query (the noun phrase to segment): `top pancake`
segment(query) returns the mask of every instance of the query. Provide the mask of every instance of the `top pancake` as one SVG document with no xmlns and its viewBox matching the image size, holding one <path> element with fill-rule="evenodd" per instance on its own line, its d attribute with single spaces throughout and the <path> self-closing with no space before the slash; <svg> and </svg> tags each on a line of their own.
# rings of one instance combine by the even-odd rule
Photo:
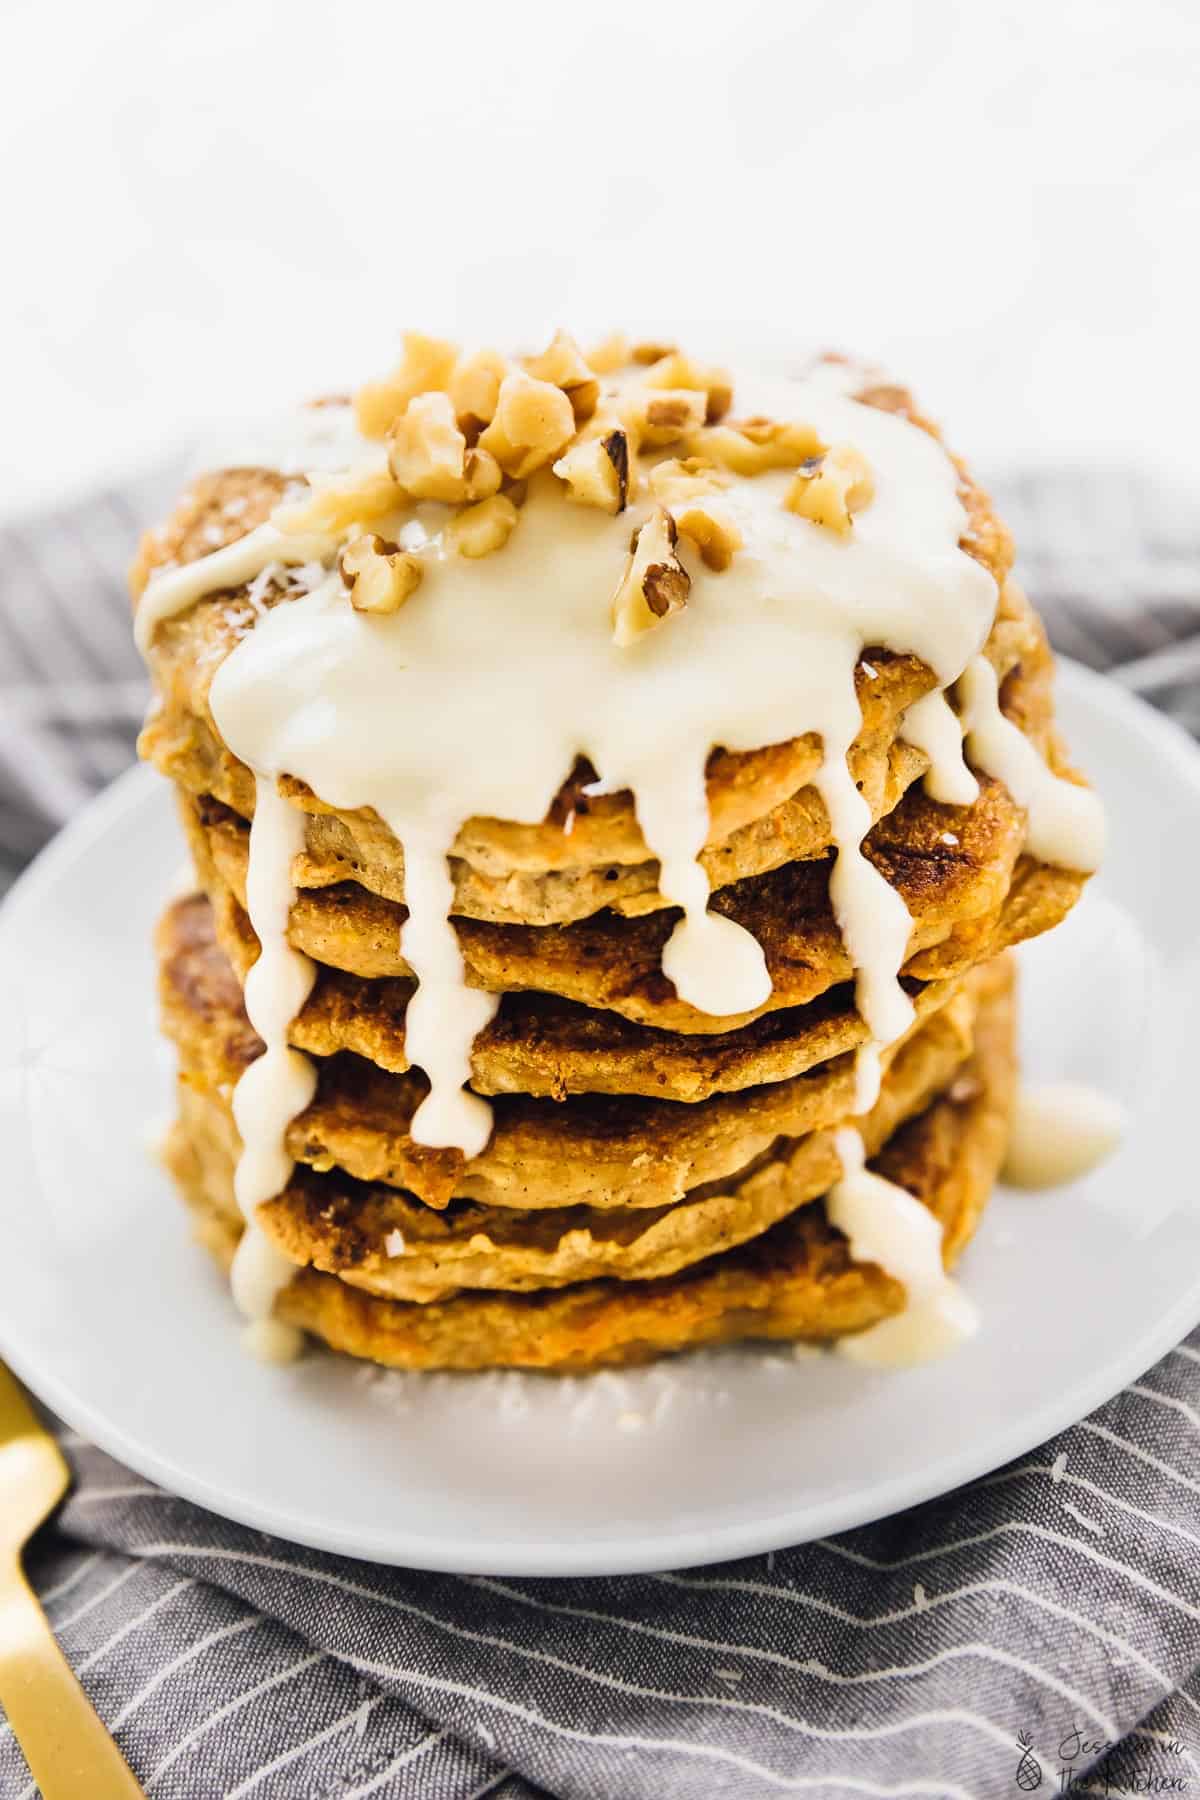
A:
<svg viewBox="0 0 1200 1800">
<path fill-rule="evenodd" d="M 568 772 L 545 821 L 534 825 L 478 818 L 465 821 L 451 849 L 456 913 L 481 920 L 546 924 L 586 918 L 602 908 L 638 913 L 664 904 L 657 892 L 657 866 L 648 856 L 629 793 L 590 796 L 584 792 L 595 772 L 582 762 Z M 160 625 L 149 656 L 159 702 L 143 733 L 142 752 L 191 793 L 212 795 L 246 820 L 254 813 L 254 778 L 221 741 L 208 704 L 212 678 L 223 659 L 253 624 L 258 607 L 289 603 L 286 577 L 250 601 L 244 588 L 206 597 Z M 702 859 L 714 888 L 827 851 L 831 838 L 824 806 L 810 784 L 821 762 L 821 743 L 812 735 L 736 755 L 716 746 L 707 761 L 710 837 Z M 887 814 L 926 766 L 924 755 L 898 739 L 907 708 L 934 685 L 934 675 L 916 658 L 869 650 L 859 663 L 856 680 L 863 721 L 849 763 L 875 818 Z M 227 470 L 198 481 L 163 528 L 147 537 L 134 574 L 135 588 L 162 564 L 192 561 L 262 522 L 284 490 L 284 478 L 262 470 Z M 307 814 L 307 850 L 296 871 L 301 885 L 318 886 L 350 879 L 394 902 L 403 901 L 403 854 L 395 839 L 370 810 L 340 811 L 327 806 L 300 783 L 285 778 L 284 789 Z M 1040 628 L 1017 587 L 1007 580 L 1012 548 L 985 495 L 960 471 L 967 525 L 961 544 L 995 576 L 1000 597 L 986 651 L 1000 675 L 1046 656 Z M 877 389 L 864 397 L 872 404 L 905 411 L 928 430 L 899 389 Z"/>
</svg>

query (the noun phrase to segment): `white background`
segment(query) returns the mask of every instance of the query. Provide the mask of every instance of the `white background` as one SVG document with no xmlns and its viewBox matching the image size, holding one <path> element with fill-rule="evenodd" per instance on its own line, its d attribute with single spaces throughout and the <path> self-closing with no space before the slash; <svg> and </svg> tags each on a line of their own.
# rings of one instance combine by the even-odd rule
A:
<svg viewBox="0 0 1200 1800">
<path fill-rule="evenodd" d="M 353 380 L 387 363 L 402 324 L 529 343 L 558 321 L 584 332 L 622 322 L 693 327 L 694 335 L 849 346 L 879 355 L 907 377 L 986 473 L 1021 459 L 1152 460 L 1184 473 L 1195 469 L 1197 247 L 1200 223 L 1200 8 L 1189 0 L 919 0 L 802 0 L 796 4 L 560 0 L 556 7 L 316 0 L 3 0 L 0 142 L 8 255 L 0 289 L 1 511 L 53 500 L 150 461 L 212 419 Z"/>
</svg>

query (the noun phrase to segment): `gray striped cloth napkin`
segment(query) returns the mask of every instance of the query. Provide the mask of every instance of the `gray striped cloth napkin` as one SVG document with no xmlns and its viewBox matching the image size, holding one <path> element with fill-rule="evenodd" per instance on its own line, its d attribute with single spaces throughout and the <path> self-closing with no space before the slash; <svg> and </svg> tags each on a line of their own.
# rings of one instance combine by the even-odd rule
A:
<svg viewBox="0 0 1200 1800">
<path fill-rule="evenodd" d="M 165 1800 L 409 1800 L 534 1800 L 754 1800 L 775 1794 L 967 1797 L 1058 1791 L 1200 1794 L 1200 1332 L 1106 1407 L 1023 1460 L 938 1501 L 843 1536 L 762 1557 L 675 1574 L 592 1581 L 462 1578 L 380 1568 L 298 1548 L 228 1523 L 155 1489 L 68 1432 L 62 1438 L 77 1479 L 71 1498 L 31 1551 L 30 1572 L 71 1663 L 150 1794 Z M 59 824 L 130 759 L 145 688 L 129 638 L 123 574 L 138 523 L 155 513 L 170 483 L 158 480 L 0 533 L 0 874 L 9 879 Z M 1200 527 L 1194 514 L 1126 475 L 1061 473 L 996 485 L 1023 550 L 1024 575 L 1063 649 L 1150 694 L 1200 730 Z M 35 1794 L 11 1731 L 0 1730 L 1 1800 Z"/>
</svg>

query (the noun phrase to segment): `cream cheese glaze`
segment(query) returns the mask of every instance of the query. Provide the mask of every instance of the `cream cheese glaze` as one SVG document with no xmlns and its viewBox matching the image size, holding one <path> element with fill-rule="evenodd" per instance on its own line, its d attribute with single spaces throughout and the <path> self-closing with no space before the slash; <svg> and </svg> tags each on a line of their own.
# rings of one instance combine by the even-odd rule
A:
<svg viewBox="0 0 1200 1800">
<path fill-rule="evenodd" d="M 1118 1149 L 1126 1128 L 1126 1112 L 1118 1101 L 1086 1085 L 1061 1082 L 1019 1089 L 1002 1178 L 1016 1186 L 1032 1189 L 1063 1185 L 1085 1175 Z"/>
<path fill-rule="evenodd" d="M 836 1146 L 844 1173 L 825 1198 L 827 1218 L 846 1235 L 854 1260 L 874 1263 L 905 1286 L 908 1300 L 904 1311 L 837 1342 L 837 1350 L 852 1360 L 875 1366 L 907 1366 L 943 1355 L 975 1332 L 978 1322 L 973 1305 L 943 1269 L 942 1228 L 935 1215 L 909 1192 L 866 1168 L 861 1135 L 851 1127 L 836 1132 Z"/>
<path fill-rule="evenodd" d="M 1099 808 L 1089 792 L 1057 780 L 1002 713 L 983 647 L 996 611 L 996 582 L 958 543 L 966 523 L 953 467 L 939 443 L 901 417 L 854 402 L 827 377 L 738 391 L 742 410 L 811 423 L 826 443 L 851 443 L 871 464 L 875 496 L 844 538 L 785 509 L 788 470 L 735 480 L 719 499 L 743 539 L 730 568 L 711 571 L 683 536 L 677 551 L 692 581 L 687 607 L 625 648 L 614 644 L 609 603 L 626 566 L 631 532 L 649 513 L 644 498 L 616 517 L 567 502 L 554 476 L 534 476 L 516 529 L 502 551 L 473 561 L 451 553 L 441 533 L 452 509 L 428 501 L 370 526 L 421 555 L 423 582 L 400 612 L 377 618 L 354 611 L 336 569 L 311 591 L 270 609 L 224 660 L 212 683 L 210 705 L 223 740 L 258 776 L 258 805 L 280 806 L 274 781 L 287 773 L 339 809 L 374 808 L 404 847 L 407 909 L 402 948 L 419 981 L 406 1018 L 406 1054 L 431 1082 L 411 1125 L 415 1141 L 478 1153 L 489 1139 L 490 1107 L 465 1089 L 473 1039 L 495 1013 L 497 998 L 467 988 L 451 923 L 447 849 L 470 816 L 540 822 L 578 754 L 591 760 L 604 790 L 630 789 L 663 895 L 682 910 L 662 963 L 682 999 L 714 1016 L 757 1008 L 770 992 L 762 949 L 742 927 L 707 910 L 708 881 L 697 859 L 709 827 L 703 770 L 713 746 L 745 752 L 815 732 L 825 748 L 816 784 L 828 810 L 834 847 L 831 904 L 856 971 L 858 1005 L 872 1037 L 860 1056 L 858 1104 L 864 1110 L 878 1093 L 879 1050 L 907 1030 L 913 1009 L 898 980 L 912 923 L 900 898 L 860 850 L 871 817 L 845 762 L 861 721 L 853 673 L 868 645 L 917 656 L 934 672 L 939 689 L 909 712 L 905 733 L 931 755 L 930 793 L 965 803 L 976 789 L 963 760 L 962 724 L 943 696 L 958 681 L 975 765 L 1007 782 L 1030 814 L 1031 848 L 1048 861 L 1089 869 L 1100 850 Z M 250 914 L 264 948 L 254 995 L 274 1035 L 254 1020 L 281 1070 L 287 1020 L 305 997 L 284 938 L 296 826 L 251 833 L 251 888 L 273 896 Z M 161 619 L 274 563 L 332 562 L 337 543 L 312 532 L 293 538 L 273 522 L 220 552 L 152 578 L 139 606 L 138 637 L 145 649 Z M 291 1063 L 286 1081 L 249 1088 L 239 1107 L 247 1210 L 287 1177 L 281 1137 L 303 1082 Z M 346 468 L 379 454 L 321 408 L 322 468 L 332 467 L 329 441 L 343 431 Z"/>
<path fill-rule="evenodd" d="M 256 1209 L 286 1186 L 294 1165 L 284 1146 L 287 1126 L 313 1099 L 317 1078 L 311 1060 L 288 1045 L 288 1029 L 312 988 L 316 969 L 310 960 L 287 943 L 287 920 L 296 893 L 291 882 L 291 863 L 303 844 L 303 816 L 279 794 L 273 775 L 258 774 L 246 895 L 248 914 L 261 943 L 261 954 L 247 974 L 243 996 L 248 1019 L 264 1042 L 264 1052 L 246 1068 L 233 1093 L 233 1111 L 243 1146 L 235 1172 L 235 1193 L 246 1222 L 232 1268 L 232 1290 L 240 1310 L 251 1322 L 267 1320 L 277 1295 L 292 1272 L 292 1265 L 260 1230 Z M 261 1348 L 262 1333 L 247 1340 Z"/>
</svg>

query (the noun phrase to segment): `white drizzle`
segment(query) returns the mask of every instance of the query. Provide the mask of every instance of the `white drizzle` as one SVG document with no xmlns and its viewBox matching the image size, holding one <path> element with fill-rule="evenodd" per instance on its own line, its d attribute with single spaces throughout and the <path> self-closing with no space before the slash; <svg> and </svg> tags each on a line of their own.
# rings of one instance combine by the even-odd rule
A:
<svg viewBox="0 0 1200 1800">
<path fill-rule="evenodd" d="M 275 1299 L 294 1271 L 291 1262 L 266 1238 L 257 1220 L 257 1207 L 284 1189 L 295 1165 L 285 1149 L 286 1126 L 312 1101 L 317 1078 L 311 1060 L 288 1045 L 288 1029 L 311 991 L 316 966 L 287 942 L 286 929 L 295 892 L 291 880 L 291 860 L 303 847 L 304 815 L 279 794 L 274 776 L 258 774 L 246 894 L 248 916 L 261 944 L 260 954 L 244 980 L 245 1013 L 266 1047 L 236 1083 L 232 1104 L 242 1146 L 235 1172 L 235 1194 L 246 1223 L 232 1269 L 232 1289 L 238 1307 L 252 1323 L 269 1318 Z M 249 1340 L 260 1347 L 266 1340 L 260 1332 Z"/>
<path fill-rule="evenodd" d="M 834 1135 L 843 1173 L 824 1201 L 828 1219 L 847 1236 L 852 1257 L 858 1262 L 873 1262 L 905 1286 L 908 1298 L 903 1312 L 837 1341 L 837 1352 L 855 1361 L 874 1366 L 906 1366 L 940 1357 L 976 1331 L 978 1318 L 972 1304 L 945 1271 L 942 1258 L 942 1229 L 935 1215 L 909 1192 L 866 1168 L 861 1134 L 847 1126 Z"/>
<path fill-rule="evenodd" d="M 966 765 L 963 742 L 963 726 L 940 689 L 934 689 L 912 705 L 905 714 L 902 726 L 902 737 L 930 757 L 930 766 L 924 778 L 925 790 L 936 803 L 958 806 L 970 806 L 978 797 L 978 782 Z"/>
<path fill-rule="evenodd" d="M 984 655 L 973 657 L 957 685 L 967 752 L 972 762 L 1002 784 L 1027 814 L 1026 849 L 1032 855 L 1053 865 L 1090 873 L 1098 866 L 1104 852 L 1105 824 L 1102 805 L 1093 791 L 1055 776 L 1034 745 L 1000 709 L 996 671 Z"/>
<path fill-rule="evenodd" d="M 496 1014 L 500 997 L 465 986 L 458 942 L 449 917 L 454 891 L 446 853 L 461 820 L 446 821 L 432 830 L 413 818 L 390 814 L 387 821 L 404 846 L 404 880 L 408 916 L 401 938 L 403 952 L 419 983 L 406 1008 L 405 1030 L 410 1059 L 423 1069 L 430 1083 L 430 1092 L 413 1115 L 410 1130 L 415 1141 L 431 1146 L 460 1148 L 468 1158 L 483 1152 L 491 1132 L 491 1107 L 466 1088 L 474 1039 Z"/>
<path fill-rule="evenodd" d="M 1065 1082 L 1018 1090 L 1003 1178 L 1015 1186 L 1034 1189 L 1066 1184 L 1089 1172 L 1116 1150 L 1125 1132 L 1126 1114 L 1119 1102 L 1086 1085 Z"/>
<path fill-rule="evenodd" d="M 683 1000 L 713 1014 L 734 1014 L 759 1007 L 769 998 L 772 986 L 762 949 L 752 935 L 734 921 L 708 910 L 709 881 L 698 859 L 708 835 L 709 817 L 703 763 L 680 769 L 667 757 L 658 776 L 645 772 L 635 795 L 639 825 L 648 843 L 674 846 L 661 859 L 659 888 L 664 898 L 683 908 L 683 915 L 663 949 L 661 966 Z"/>
<path fill-rule="evenodd" d="M 231 543 L 193 561 L 155 576 L 149 583 L 138 604 L 134 627 L 137 646 L 145 655 L 159 622 L 185 609 L 203 596 L 224 588 L 235 588 L 251 581 L 272 563 L 292 566 L 327 560 L 337 541 L 324 533 L 287 534 L 268 521 Z"/>
<path fill-rule="evenodd" d="M 961 696 L 974 759 L 1008 783 L 1038 826 L 1037 854 L 1076 866 L 1087 792 L 1055 780 L 1026 740 L 1003 720 L 980 652 L 995 613 L 995 580 L 958 546 L 965 523 L 952 466 L 938 444 L 903 419 L 854 403 L 821 379 L 738 397 L 748 411 L 811 421 L 827 442 L 852 441 L 872 463 L 876 497 L 843 540 L 784 509 L 785 471 L 738 482 L 721 498 L 745 542 L 729 570 L 715 574 L 680 540 L 692 587 L 686 610 L 624 651 L 612 645 L 608 605 L 644 507 L 614 518 L 566 503 L 550 477 L 535 479 L 518 528 L 504 551 L 468 564 L 448 555 L 440 535 L 447 511 L 428 503 L 379 527 L 423 554 L 426 579 L 396 616 L 370 619 L 349 607 L 337 575 L 267 613 L 225 659 L 211 686 L 211 709 L 225 743 L 259 776 L 259 811 L 251 837 L 248 906 L 264 950 L 246 1000 L 268 1051 L 239 1084 L 239 1197 L 250 1221 L 236 1281 L 252 1311 L 285 1275 L 252 1225 L 253 1207 L 287 1182 L 286 1125 L 311 1097 L 312 1066 L 286 1047 L 287 1026 L 307 995 L 312 967 L 286 944 L 291 857 L 303 840 L 303 815 L 277 797 L 274 776 L 287 771 L 337 808 L 373 807 L 404 846 L 407 917 L 402 946 L 419 984 L 405 1018 L 408 1059 L 428 1075 L 432 1090 L 413 1120 L 414 1140 L 477 1153 L 488 1139 L 490 1108 L 465 1089 L 474 1037 L 495 1013 L 497 998 L 468 989 L 448 913 L 453 891 L 446 860 L 460 826 L 473 815 L 539 823 L 578 753 L 598 770 L 597 792 L 630 789 L 664 897 L 683 911 L 662 961 L 681 998 L 715 1018 L 755 1009 L 771 992 L 762 949 L 744 929 L 707 909 L 708 881 L 697 859 L 709 832 L 703 770 L 713 744 L 737 753 L 817 732 L 826 752 L 818 777 L 836 854 L 830 899 L 856 974 L 858 1004 L 871 1036 L 858 1057 L 858 1106 L 865 1111 L 878 1095 L 881 1048 L 908 1029 L 913 1009 L 898 980 L 912 924 L 900 897 L 861 852 L 871 813 L 845 762 L 861 722 L 853 670 L 868 643 L 920 657 L 940 686 L 909 712 L 905 733 L 931 756 L 930 792 L 964 805 L 975 790 L 944 688 L 969 671 Z M 138 637 L 144 649 L 158 622 L 207 593 L 251 579 L 268 564 L 332 559 L 333 539 L 289 536 L 272 523 L 206 558 L 153 578 L 139 606 Z M 934 1268 L 928 1242 L 904 1278 L 917 1304 L 906 1317 L 908 1336 L 962 1333 L 965 1305 Z M 879 1178 L 854 1169 L 852 1144 L 834 1202 L 868 1230 L 870 1215 L 891 1220 L 878 1260 L 896 1260 L 897 1219 L 929 1214 L 910 1196 L 881 1210 Z M 852 1341 L 860 1360 L 897 1337 L 891 1320 Z M 345 466 L 370 450 L 345 438 Z"/>
<path fill-rule="evenodd" d="M 855 1001 L 871 1036 L 856 1056 L 856 1111 L 862 1113 L 873 1107 L 881 1085 L 881 1048 L 905 1034 L 915 1017 L 913 1004 L 897 979 L 906 954 L 912 919 L 902 898 L 862 852 L 861 844 L 873 821 L 869 806 L 851 778 L 846 756 L 859 722 L 856 702 L 854 719 L 845 721 L 848 735 L 840 742 L 824 738 L 824 760 L 815 782 L 825 804 L 837 852 L 830 878 L 830 898 L 848 954 L 857 971 Z M 851 669 L 849 691 L 853 694 L 853 674 Z"/>
</svg>

